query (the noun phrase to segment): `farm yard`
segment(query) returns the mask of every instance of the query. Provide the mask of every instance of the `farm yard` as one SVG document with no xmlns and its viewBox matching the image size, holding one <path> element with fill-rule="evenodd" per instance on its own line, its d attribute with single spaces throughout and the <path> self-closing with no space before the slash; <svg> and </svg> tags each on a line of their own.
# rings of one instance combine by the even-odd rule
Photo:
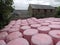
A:
<svg viewBox="0 0 60 45">
<path fill-rule="evenodd" d="M 60 45 L 60 1 L 54 0 L 50 0 L 52 1 L 48 0 L 0 0 L 0 45 Z"/>
<path fill-rule="evenodd" d="M 4 27 L 4 28 L 0 30 L 0 45 L 60 45 L 60 18 L 56 18 L 52 17 L 48 18 L 44 18 L 40 19 L 42 18 L 38 19 L 33 17 L 31 18 L 26 19 L 22 19 L 14 20 L 10 21 L 10 23 Z"/>
</svg>

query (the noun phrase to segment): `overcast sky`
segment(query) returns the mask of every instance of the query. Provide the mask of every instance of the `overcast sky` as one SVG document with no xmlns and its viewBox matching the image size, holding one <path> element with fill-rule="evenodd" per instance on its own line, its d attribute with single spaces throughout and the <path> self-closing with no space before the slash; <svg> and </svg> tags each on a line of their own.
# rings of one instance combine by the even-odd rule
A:
<svg viewBox="0 0 60 45">
<path fill-rule="evenodd" d="M 23 10 L 21 9 L 26 10 L 27 10 L 30 3 L 31 4 L 35 4 L 46 5 L 59 6 L 60 6 L 60 0 L 14 0 L 14 5 L 16 10 Z"/>
</svg>

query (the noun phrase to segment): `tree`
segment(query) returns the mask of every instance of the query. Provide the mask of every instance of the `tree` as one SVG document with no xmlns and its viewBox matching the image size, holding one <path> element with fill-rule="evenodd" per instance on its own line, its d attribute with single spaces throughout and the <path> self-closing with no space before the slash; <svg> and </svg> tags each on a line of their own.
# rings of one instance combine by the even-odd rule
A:
<svg viewBox="0 0 60 45">
<path fill-rule="evenodd" d="M 57 6 L 56 12 L 56 16 L 54 17 L 59 17 L 60 19 L 60 5 L 58 8 Z"/>
<path fill-rule="evenodd" d="M 11 16 L 11 14 L 13 11 L 14 10 L 12 6 L 13 2 L 13 0 L 0 0 L 0 29 L 3 28 L 7 23 L 8 25 L 9 20 Z"/>
</svg>

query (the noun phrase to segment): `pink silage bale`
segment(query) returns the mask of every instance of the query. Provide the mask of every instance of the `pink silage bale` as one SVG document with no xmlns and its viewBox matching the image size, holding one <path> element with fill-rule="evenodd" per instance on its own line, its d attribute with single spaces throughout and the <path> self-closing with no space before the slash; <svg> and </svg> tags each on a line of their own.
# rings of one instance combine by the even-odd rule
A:
<svg viewBox="0 0 60 45">
<path fill-rule="evenodd" d="M 28 24 L 27 20 L 22 20 L 21 25 L 28 25 Z"/>
<path fill-rule="evenodd" d="M 60 30 L 51 30 L 49 33 L 49 34 L 53 39 L 55 45 L 59 40 L 60 42 Z"/>
<path fill-rule="evenodd" d="M 27 22 L 30 24 L 31 19 L 27 19 Z"/>
<path fill-rule="evenodd" d="M 4 40 L 0 40 L 0 45 L 6 45 L 6 42 Z"/>
<path fill-rule="evenodd" d="M 7 43 L 7 45 L 29 45 L 29 43 L 26 39 L 22 38 L 18 38 L 18 39 L 13 40 Z"/>
<path fill-rule="evenodd" d="M 24 38 L 28 40 L 30 44 L 31 45 L 31 37 L 36 34 L 38 34 L 38 30 L 36 29 L 28 29 L 23 32 Z"/>
<path fill-rule="evenodd" d="M 53 17 L 49 17 L 47 18 L 43 18 L 46 20 L 56 19 Z"/>
<path fill-rule="evenodd" d="M 51 24 L 60 25 L 60 22 L 51 22 Z"/>
<path fill-rule="evenodd" d="M 60 22 L 60 18 L 55 18 L 54 22 Z"/>
<path fill-rule="evenodd" d="M 20 30 L 20 25 L 16 25 L 16 23 L 13 27 L 8 30 L 8 33 L 15 32 Z"/>
<path fill-rule="evenodd" d="M 60 41 L 59 40 L 56 44 L 56 45 L 60 45 Z"/>
<path fill-rule="evenodd" d="M 20 28 L 21 25 L 19 25 L 15 24 L 12 28 Z"/>
<path fill-rule="evenodd" d="M 46 22 L 45 23 L 41 23 L 42 26 L 47 26 L 51 23 Z"/>
<path fill-rule="evenodd" d="M 37 19 L 35 17 L 31 17 L 31 19 Z"/>
<path fill-rule="evenodd" d="M 53 45 L 53 41 L 51 37 L 47 34 L 38 33 L 40 34 L 33 35 L 31 39 L 31 43 L 32 41 L 31 45 Z"/>
<path fill-rule="evenodd" d="M 22 33 L 26 30 L 32 28 L 29 26 L 23 26 L 20 28 L 20 32 L 22 32 Z"/>
<path fill-rule="evenodd" d="M 20 25 L 21 23 L 21 19 L 18 19 L 16 22 L 17 25 Z"/>
<path fill-rule="evenodd" d="M 40 33 L 47 33 L 52 29 L 50 27 L 46 26 L 41 26 L 36 29 L 38 29 Z"/>
<path fill-rule="evenodd" d="M 44 19 L 38 19 L 37 23 L 38 22 L 39 23 L 43 23 L 44 21 Z"/>
<path fill-rule="evenodd" d="M 29 24 L 34 24 L 34 22 L 33 21 L 29 21 Z"/>
<path fill-rule="evenodd" d="M 15 39 L 20 38 L 24 37 L 23 36 L 21 32 L 17 31 L 17 32 L 10 33 L 7 37 L 6 41 L 8 42 Z"/>
<path fill-rule="evenodd" d="M 38 23 L 38 19 L 34 17 L 30 18 L 35 22 Z"/>
<path fill-rule="evenodd" d="M 19 19 L 15 22 L 21 22 L 21 19 Z"/>
<path fill-rule="evenodd" d="M 36 24 L 36 22 L 35 22 L 31 19 L 27 19 L 28 23 L 31 24 Z"/>
<path fill-rule="evenodd" d="M 15 20 L 11 20 L 13 21 L 10 21 L 9 25 L 13 25 L 17 22 Z"/>
<path fill-rule="evenodd" d="M 26 22 L 26 20 L 22 20 L 22 23 Z"/>
<path fill-rule="evenodd" d="M 45 21 L 45 19 L 37 19 L 40 21 Z"/>
<path fill-rule="evenodd" d="M 48 26 L 53 30 L 60 30 L 60 25 L 52 24 Z"/>
<path fill-rule="evenodd" d="M 36 28 L 41 26 L 41 24 L 31 24 L 30 26 L 33 28 L 38 29 Z"/>
<path fill-rule="evenodd" d="M 0 40 L 6 40 L 6 38 L 8 34 L 7 32 L 1 32 L 0 35 Z"/>
<path fill-rule="evenodd" d="M 8 27 L 5 28 L 12 28 L 14 26 L 10 24 L 9 23 Z"/>
<path fill-rule="evenodd" d="M 56 19 L 54 18 L 49 18 L 46 20 L 53 21 Z"/>
<path fill-rule="evenodd" d="M 16 21 L 12 21 L 4 28 L 12 28 L 15 24 Z"/>
<path fill-rule="evenodd" d="M 25 24 L 28 25 L 29 25 L 26 19 Z"/>
<path fill-rule="evenodd" d="M 10 30 L 9 26 L 8 28 L 4 28 L 0 31 L 4 32 L 8 32 L 6 31 Z"/>
<path fill-rule="evenodd" d="M 10 28 L 12 29 L 8 30 L 8 34 L 9 33 L 15 32 L 20 30 L 21 29 L 17 27 L 15 28 Z"/>
<path fill-rule="evenodd" d="M 3 28 L 8 28 L 10 26 L 8 25 L 7 25 Z"/>
<path fill-rule="evenodd" d="M 54 21 L 51 21 L 47 19 L 48 20 L 43 21 L 46 23 L 50 23 Z"/>
</svg>

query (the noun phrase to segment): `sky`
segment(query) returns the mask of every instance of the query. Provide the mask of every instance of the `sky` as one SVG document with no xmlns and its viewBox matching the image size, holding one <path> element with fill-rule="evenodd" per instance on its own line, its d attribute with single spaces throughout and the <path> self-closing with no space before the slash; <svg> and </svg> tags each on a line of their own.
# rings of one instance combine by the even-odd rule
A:
<svg viewBox="0 0 60 45">
<path fill-rule="evenodd" d="M 29 4 L 33 4 L 46 5 L 50 5 L 55 7 L 60 6 L 60 0 L 14 0 L 14 4 L 13 4 L 16 10 L 27 10 L 29 5 Z"/>
</svg>

